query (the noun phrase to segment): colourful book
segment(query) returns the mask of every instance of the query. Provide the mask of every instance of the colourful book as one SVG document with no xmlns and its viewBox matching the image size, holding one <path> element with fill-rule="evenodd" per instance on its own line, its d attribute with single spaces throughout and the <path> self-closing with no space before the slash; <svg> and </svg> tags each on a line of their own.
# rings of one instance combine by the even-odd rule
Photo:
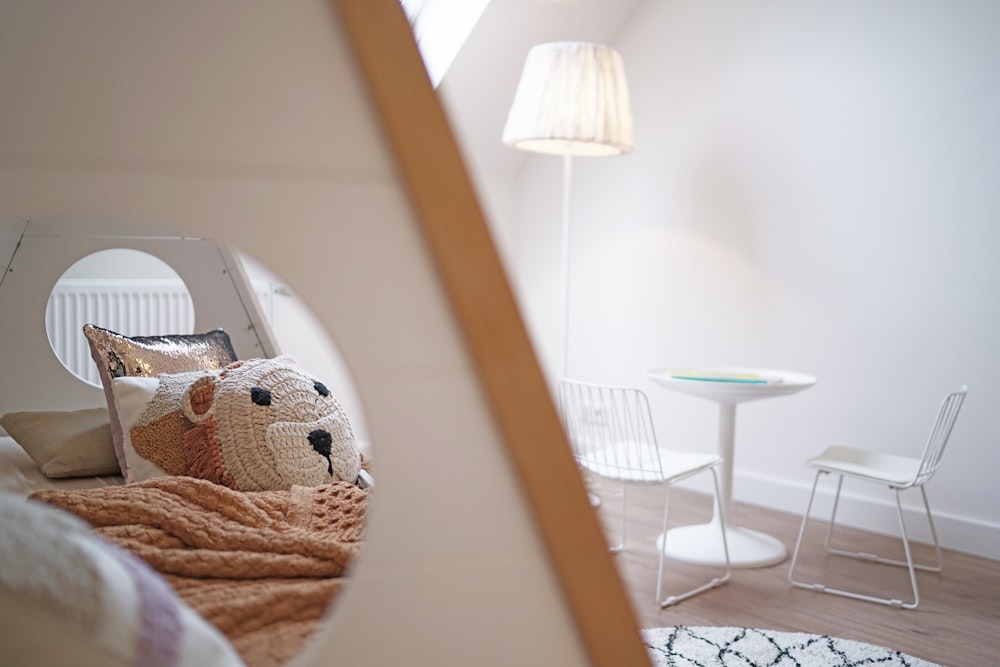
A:
<svg viewBox="0 0 1000 667">
<path fill-rule="evenodd" d="M 677 379 L 699 381 L 724 382 L 751 384 L 764 384 L 781 382 L 780 378 L 762 376 L 756 373 L 748 372 L 731 372 L 689 371 L 688 370 L 671 373 L 670 377 Z"/>
</svg>

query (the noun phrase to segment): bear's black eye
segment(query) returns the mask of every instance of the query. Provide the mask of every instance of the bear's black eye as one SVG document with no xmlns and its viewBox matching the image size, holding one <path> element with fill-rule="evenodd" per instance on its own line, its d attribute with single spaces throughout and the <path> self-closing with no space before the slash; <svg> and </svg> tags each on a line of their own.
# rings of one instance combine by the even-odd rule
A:
<svg viewBox="0 0 1000 667">
<path fill-rule="evenodd" d="M 251 398 L 253 403 L 257 405 L 266 406 L 271 405 L 272 396 L 269 390 L 259 387 L 253 387 L 251 390 Z"/>
<path fill-rule="evenodd" d="M 313 385 L 315 389 L 320 395 L 325 397 L 330 395 L 330 392 L 326 386 L 321 382 L 315 381 Z"/>
</svg>

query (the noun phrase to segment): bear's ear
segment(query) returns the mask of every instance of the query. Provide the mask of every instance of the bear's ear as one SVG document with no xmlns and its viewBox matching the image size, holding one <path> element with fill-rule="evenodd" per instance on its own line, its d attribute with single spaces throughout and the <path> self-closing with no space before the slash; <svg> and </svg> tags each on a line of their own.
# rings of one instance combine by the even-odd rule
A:
<svg viewBox="0 0 1000 667">
<path fill-rule="evenodd" d="M 281 354 L 273 359 L 273 361 L 285 364 L 298 365 L 297 359 L 293 356 L 288 354 Z"/>
<path fill-rule="evenodd" d="M 200 377 L 189 385 L 183 393 L 181 404 L 185 417 L 195 424 L 200 423 L 213 412 L 215 391 L 218 380 L 218 375 L 212 374 Z"/>
<path fill-rule="evenodd" d="M 221 371 L 221 375 L 227 375 L 229 372 L 239 368 L 245 364 L 246 360 L 238 360 L 231 363 L 224 367 Z"/>
</svg>

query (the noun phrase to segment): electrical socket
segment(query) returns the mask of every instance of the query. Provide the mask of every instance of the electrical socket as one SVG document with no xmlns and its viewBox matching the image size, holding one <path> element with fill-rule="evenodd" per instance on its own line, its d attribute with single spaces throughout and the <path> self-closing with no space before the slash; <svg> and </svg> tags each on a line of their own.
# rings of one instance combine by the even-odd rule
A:
<svg viewBox="0 0 1000 667">
<path fill-rule="evenodd" d="M 602 407 L 598 406 L 583 406 L 581 417 L 584 423 L 599 425 L 602 425 L 607 423 L 606 415 Z"/>
</svg>

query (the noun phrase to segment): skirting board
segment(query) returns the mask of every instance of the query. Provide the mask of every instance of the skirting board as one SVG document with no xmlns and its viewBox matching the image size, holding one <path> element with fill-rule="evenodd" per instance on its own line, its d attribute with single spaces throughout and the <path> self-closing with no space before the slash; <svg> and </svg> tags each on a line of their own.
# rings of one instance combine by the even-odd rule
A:
<svg viewBox="0 0 1000 667">
<path fill-rule="evenodd" d="M 1000 524 L 942 512 L 935 508 L 933 488 L 928 486 L 928 495 L 941 547 L 986 558 L 1000 560 Z M 799 522 L 808 501 L 811 484 L 798 483 L 736 470 L 734 474 L 734 501 L 792 513 Z M 889 535 L 899 536 L 898 521 L 892 495 L 886 488 L 883 498 L 866 497 L 854 494 L 846 481 L 838 509 L 838 524 Z M 902 495 L 904 516 L 909 537 L 918 542 L 931 542 L 931 536 L 923 511 L 919 491 L 912 490 Z M 836 482 L 832 479 L 821 479 L 812 511 L 813 520 L 824 521 L 829 519 Z M 682 483 L 683 487 L 708 493 L 711 489 L 697 480 L 692 479 Z M 791 549 L 795 543 L 786 545 Z"/>
<path fill-rule="evenodd" d="M 934 517 L 934 524 L 942 547 L 982 557 L 1000 560 L 1000 524 L 940 512 L 935 508 L 933 489 L 928 487 L 929 500 Z M 734 500 L 794 513 L 801 519 L 807 503 L 811 485 L 796 483 L 735 471 Z M 898 521 L 892 494 L 886 489 L 883 498 L 864 497 L 851 493 L 846 481 L 837 512 L 838 524 L 890 535 L 899 535 Z M 902 501 L 907 531 L 911 539 L 920 542 L 932 542 L 918 490 L 903 492 Z M 832 478 L 820 480 L 812 511 L 812 518 L 825 521 L 829 518 L 836 484 Z"/>
</svg>

